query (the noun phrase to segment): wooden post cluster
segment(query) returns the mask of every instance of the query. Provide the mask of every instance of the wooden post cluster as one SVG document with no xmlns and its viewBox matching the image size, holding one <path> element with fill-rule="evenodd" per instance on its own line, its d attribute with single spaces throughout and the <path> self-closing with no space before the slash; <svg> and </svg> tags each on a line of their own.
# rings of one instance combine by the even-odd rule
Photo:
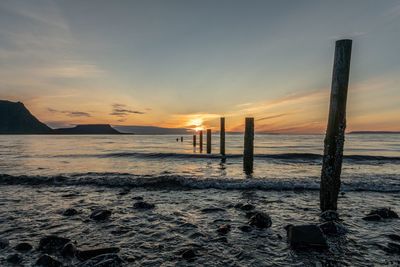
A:
<svg viewBox="0 0 400 267">
<path fill-rule="evenodd" d="M 223 156 L 225 156 L 225 119 L 226 118 L 222 117 L 220 119 L 220 154 Z"/>
<path fill-rule="evenodd" d="M 204 131 L 200 130 L 199 135 L 199 140 L 200 152 L 204 151 L 203 150 L 203 132 Z"/>
<path fill-rule="evenodd" d="M 210 154 L 211 152 L 211 129 L 207 129 L 207 154 Z"/>
<path fill-rule="evenodd" d="M 193 147 L 196 147 L 196 134 L 194 134 L 193 137 Z"/>
<path fill-rule="evenodd" d="M 346 123 L 346 107 L 349 76 L 352 45 L 352 40 L 338 40 L 336 43 L 333 70 L 331 90 L 329 115 L 327 129 L 324 144 L 324 152 L 322 169 L 321 174 L 320 199 L 320 207 L 322 211 L 331 210 L 337 210 L 337 201 L 341 183 L 340 178 L 342 165 L 343 151 Z"/>
<path fill-rule="evenodd" d="M 254 147 L 254 118 L 246 118 L 245 120 L 245 124 L 244 145 L 243 164 L 244 172 L 247 174 L 251 174 L 253 171 L 253 167 Z"/>
</svg>

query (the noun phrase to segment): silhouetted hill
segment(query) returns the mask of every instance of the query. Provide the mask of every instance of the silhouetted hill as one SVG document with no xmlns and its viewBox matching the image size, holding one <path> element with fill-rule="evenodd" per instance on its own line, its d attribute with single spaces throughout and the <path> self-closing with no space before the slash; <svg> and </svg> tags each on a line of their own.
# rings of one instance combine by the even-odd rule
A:
<svg viewBox="0 0 400 267">
<path fill-rule="evenodd" d="M 121 134 L 120 132 L 113 128 L 108 124 L 87 124 L 85 125 L 78 125 L 72 128 L 64 128 L 56 129 L 55 128 L 54 133 L 59 134 L 109 134 Z"/>
<path fill-rule="evenodd" d="M 43 123 L 39 121 L 36 117 L 32 115 L 22 102 L 13 102 L 4 100 L 0 100 L 0 134 L 47 134 L 52 133 L 52 129 Z"/>
<path fill-rule="evenodd" d="M 160 134 L 158 135 L 167 134 L 176 134 L 180 135 L 189 133 L 189 129 L 183 128 L 167 128 L 152 126 L 122 126 L 114 125 L 113 127 L 119 131 L 123 133 L 127 133 L 142 134 L 147 135 Z"/>
<path fill-rule="evenodd" d="M 400 131 L 351 131 L 353 132 L 349 132 L 349 134 L 400 134 Z"/>
</svg>

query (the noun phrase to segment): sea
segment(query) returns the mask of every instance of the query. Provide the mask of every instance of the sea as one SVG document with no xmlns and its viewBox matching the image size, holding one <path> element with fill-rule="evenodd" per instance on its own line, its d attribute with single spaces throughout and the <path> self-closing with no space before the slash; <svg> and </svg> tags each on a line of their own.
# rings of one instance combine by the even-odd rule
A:
<svg viewBox="0 0 400 267">
<path fill-rule="evenodd" d="M 400 134 L 347 134 L 345 143 L 341 191 L 338 210 L 344 225 L 348 230 L 345 236 L 329 238 L 329 251 L 294 251 L 286 241 L 285 225 L 319 223 L 319 187 L 324 135 L 257 134 L 254 141 L 254 172 L 250 175 L 243 172 L 243 134 L 226 134 L 226 157 L 219 155 L 219 134 L 212 135 L 212 153 L 207 155 L 205 141 L 203 150 L 193 146 L 192 135 L 175 135 L 0 135 L 0 237 L 10 240 L 10 248 L 0 250 L 0 266 L 13 266 L 5 259 L 16 251 L 11 247 L 21 242 L 29 242 L 35 247 L 42 236 L 53 234 L 71 238 L 80 248 L 94 248 L 108 246 L 118 246 L 125 266 L 381 266 L 400 266 L 400 255 L 389 251 L 391 234 L 399 234 L 400 222 L 396 220 L 386 220 L 382 222 L 368 222 L 361 219 L 372 209 L 386 206 L 400 213 Z M 273 226 L 267 230 L 255 229 L 248 233 L 240 230 L 248 221 L 243 211 L 234 208 L 237 203 L 248 203 L 271 216 Z M 89 217 L 91 212 L 99 207 L 112 210 L 111 219 L 100 223 L 91 221 Z M 31 266 L 41 254 L 35 249 L 23 255 L 22 266 Z M 142 198 L 157 207 L 149 211 L 138 211 L 133 208 L 135 201 Z M 78 259 L 66 259 L 59 255 L 53 255 L 66 266 L 81 266 Z M 187 248 L 195 250 L 196 257 L 189 262 L 181 257 L 181 252 Z M 215 231 L 223 224 L 230 224 L 232 231 L 225 236 L 221 236 Z M 71 207 L 79 211 L 73 218 L 65 218 L 62 211 Z"/>
</svg>

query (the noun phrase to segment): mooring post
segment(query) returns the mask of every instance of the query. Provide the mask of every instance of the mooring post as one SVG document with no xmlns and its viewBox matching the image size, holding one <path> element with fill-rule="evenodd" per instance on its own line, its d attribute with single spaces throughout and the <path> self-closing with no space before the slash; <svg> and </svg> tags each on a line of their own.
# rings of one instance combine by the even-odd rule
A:
<svg viewBox="0 0 400 267">
<path fill-rule="evenodd" d="M 220 154 L 223 156 L 225 156 L 225 119 L 226 118 L 222 117 L 220 119 Z"/>
<path fill-rule="evenodd" d="M 346 106 L 350 66 L 352 44 L 352 40 L 345 39 L 336 41 L 335 53 L 332 78 L 329 115 L 327 129 L 324 144 L 324 149 L 323 162 L 321 174 L 320 197 L 320 207 L 322 211 L 331 210 L 337 210 L 337 201 L 341 183 L 340 178 L 342 165 L 343 151 L 346 123 Z"/>
<path fill-rule="evenodd" d="M 211 152 L 211 129 L 207 129 L 207 154 L 210 154 Z"/>
<path fill-rule="evenodd" d="M 199 135 L 199 140 L 200 152 L 204 151 L 203 150 L 203 132 L 204 131 L 200 130 Z"/>
<path fill-rule="evenodd" d="M 245 120 L 245 124 L 244 145 L 243 164 L 244 172 L 247 174 L 251 174 L 253 171 L 253 167 L 254 147 L 254 118 L 246 118 Z"/>
<path fill-rule="evenodd" d="M 196 134 L 194 134 L 193 137 L 193 147 L 196 147 Z"/>
</svg>

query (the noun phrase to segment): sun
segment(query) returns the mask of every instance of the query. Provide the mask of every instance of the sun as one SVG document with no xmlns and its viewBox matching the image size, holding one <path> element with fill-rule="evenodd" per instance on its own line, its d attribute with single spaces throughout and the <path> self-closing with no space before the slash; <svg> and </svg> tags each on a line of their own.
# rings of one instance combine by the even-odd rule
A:
<svg viewBox="0 0 400 267">
<path fill-rule="evenodd" d="M 203 119 L 201 118 L 192 118 L 194 119 L 190 119 L 187 123 L 188 126 L 193 127 L 193 130 L 198 131 L 202 130 L 204 129 L 203 124 Z"/>
</svg>

